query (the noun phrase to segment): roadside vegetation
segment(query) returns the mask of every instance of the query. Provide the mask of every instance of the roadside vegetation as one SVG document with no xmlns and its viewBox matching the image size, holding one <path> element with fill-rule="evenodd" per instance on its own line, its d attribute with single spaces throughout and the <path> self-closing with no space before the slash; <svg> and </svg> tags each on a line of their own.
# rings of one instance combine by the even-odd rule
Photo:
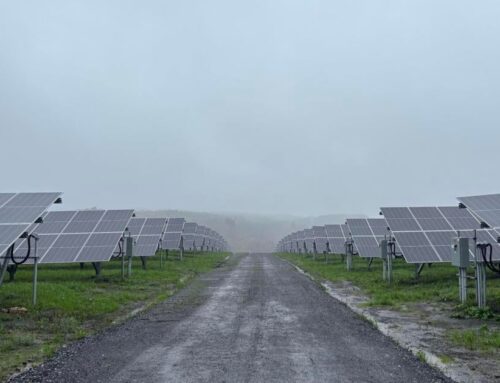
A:
<svg viewBox="0 0 500 383">
<path fill-rule="evenodd" d="M 500 349 L 500 331 L 490 329 L 486 324 L 477 329 L 463 330 L 460 331 L 456 330 L 452 330 L 447 333 L 450 340 L 454 343 L 470 350 L 491 351 Z"/>
<path fill-rule="evenodd" d="M 178 261 L 175 255 L 169 257 L 161 269 L 159 256 L 148 258 L 146 271 L 142 269 L 140 259 L 134 257 L 132 277 L 121 280 L 121 261 L 104 262 L 100 277 L 96 277 L 93 267 L 87 263 L 82 270 L 78 264 L 52 265 L 40 265 L 38 272 L 38 302 L 35 308 L 31 306 L 32 278 L 31 266 L 20 266 L 14 282 L 7 282 L 0 289 L 0 381 L 24 366 L 39 363 L 51 355 L 64 344 L 85 337 L 125 318 L 131 311 L 145 309 L 168 298 L 185 285 L 196 275 L 210 270 L 219 265 L 228 254 L 220 253 L 204 253 L 184 256 L 183 261 Z"/>
</svg>

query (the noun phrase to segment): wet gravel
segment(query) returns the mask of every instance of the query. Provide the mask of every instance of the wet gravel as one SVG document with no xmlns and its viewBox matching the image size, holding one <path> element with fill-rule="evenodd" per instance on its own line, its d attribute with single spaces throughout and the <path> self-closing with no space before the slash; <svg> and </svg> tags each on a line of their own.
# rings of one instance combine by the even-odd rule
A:
<svg viewBox="0 0 500 383">
<path fill-rule="evenodd" d="M 223 266 L 199 278 L 188 287 L 164 303 L 119 325 L 63 349 L 50 361 L 13 379 L 12 382 L 385 382 L 450 382 L 447 378 L 398 346 L 342 304 L 332 298 L 307 277 L 299 273 L 289 264 L 268 253 L 233 257 Z"/>
</svg>

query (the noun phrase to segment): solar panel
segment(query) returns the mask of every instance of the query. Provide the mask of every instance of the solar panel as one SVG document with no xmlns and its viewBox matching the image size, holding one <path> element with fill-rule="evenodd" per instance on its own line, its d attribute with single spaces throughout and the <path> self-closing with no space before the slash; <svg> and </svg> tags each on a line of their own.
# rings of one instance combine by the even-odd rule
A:
<svg viewBox="0 0 500 383">
<path fill-rule="evenodd" d="M 481 221 L 487 224 L 491 228 L 500 229 L 500 194 L 492 194 L 488 195 L 483 195 L 464 197 L 459 197 L 458 200 Z"/>
<path fill-rule="evenodd" d="M 380 208 L 398 244 L 405 259 L 409 263 L 432 263 L 445 261 L 435 249 L 414 215 L 409 207 L 392 207 L 388 208 Z M 415 210 L 420 220 L 430 220 L 435 211 L 433 208 L 419 208 Z M 451 241 L 449 246 L 450 258 L 451 256 Z M 429 221 L 425 224 L 429 226 Z M 440 219 L 443 217 L 437 217 Z"/>
<path fill-rule="evenodd" d="M 184 224 L 183 239 L 184 248 L 187 250 L 195 250 L 196 248 L 196 233 L 198 225 L 196 223 L 192 222 L 188 222 Z"/>
<path fill-rule="evenodd" d="M 299 252 L 303 252 L 304 250 L 305 236 L 305 232 L 306 231 L 302 230 L 298 232 L 297 233 L 297 249 Z"/>
<path fill-rule="evenodd" d="M 60 198 L 61 193 L 56 192 L 54 193 L 0 193 L 0 256 L 4 254 L 10 246 L 12 246 L 21 235 L 28 230 L 31 225 L 46 212 L 47 209 Z"/>
<path fill-rule="evenodd" d="M 310 253 L 313 251 L 314 247 L 314 231 L 311 229 L 305 229 L 304 232 L 304 239 L 305 247 L 307 252 Z"/>
<path fill-rule="evenodd" d="M 196 232 L 194 236 L 194 245 L 196 249 L 204 250 L 201 248 L 203 248 L 205 240 L 205 234 L 204 236 L 205 230 L 204 226 L 201 225 L 197 225 Z"/>
<path fill-rule="evenodd" d="M 215 234 L 214 231 L 209 228 L 207 228 L 206 231 L 206 238 L 207 242 L 206 243 L 210 250 L 212 250 L 216 245 L 214 235 Z"/>
<path fill-rule="evenodd" d="M 451 226 L 443 216 L 437 207 L 410 207 L 409 209 L 412 214 L 415 218 L 423 231 L 444 230 L 452 230 Z"/>
<path fill-rule="evenodd" d="M 300 237 L 300 233 L 298 232 L 296 232 L 293 238 L 292 248 L 295 252 L 300 253 L 303 251 L 303 243 Z"/>
<path fill-rule="evenodd" d="M 330 247 L 330 251 L 335 254 L 345 254 L 345 241 L 346 239 L 343 228 L 345 225 L 335 224 L 330 224 L 325 226 L 328 242 Z M 348 230 L 345 228 L 346 232 Z"/>
<path fill-rule="evenodd" d="M 186 221 L 185 220 L 184 218 L 169 218 L 167 223 L 166 232 L 182 232 Z"/>
<path fill-rule="evenodd" d="M 389 233 L 387 228 L 387 224 L 384 219 L 376 218 L 367 219 L 361 218 L 354 219 L 347 219 L 347 224 L 354 242 L 354 246 L 359 256 L 369 258 L 381 258 L 381 253 L 379 245 L 381 240 L 385 238 Z"/>
<path fill-rule="evenodd" d="M 294 232 L 285 237 L 282 241 L 282 247 L 283 251 L 290 252 L 296 252 L 298 251 L 297 242 L 297 236 L 295 232 Z"/>
<path fill-rule="evenodd" d="M 476 231 L 478 237 L 493 239 L 490 233 L 481 230 L 479 221 L 465 209 L 451 206 L 445 207 L 420 207 L 398 208 L 385 208 L 381 209 L 406 261 L 410 263 L 420 263 L 451 262 L 451 247 L 452 239 L 458 236 L 469 238 L 473 238 Z M 500 254 L 500 248 L 493 240 L 494 254 Z M 471 241 L 471 257 L 474 253 L 474 245 Z"/>
<path fill-rule="evenodd" d="M 185 218 L 168 218 L 167 225 L 162 240 L 162 248 L 165 250 L 180 250 L 182 235 L 185 223 Z"/>
<path fill-rule="evenodd" d="M 314 239 L 314 244 L 316 251 L 316 252 L 321 254 L 328 251 L 328 247 L 327 244 L 328 242 L 326 230 L 325 226 L 313 226 L 312 231 L 313 229 Z"/>
<path fill-rule="evenodd" d="M 146 222 L 146 218 L 135 218 L 135 217 L 130 220 L 128 225 L 127 228 L 131 236 L 138 236 L 141 232 L 145 222 Z"/>
<path fill-rule="evenodd" d="M 344 238 L 347 240 L 350 236 L 350 232 L 348 226 L 346 224 L 342 224 L 340 225 L 341 227 L 342 232 L 343 230 Z"/>
<path fill-rule="evenodd" d="M 481 228 L 480 223 L 467 209 L 459 208 L 455 206 L 449 206 L 447 207 L 438 207 L 438 208 L 443 216 L 454 230 L 472 230 Z"/>
<path fill-rule="evenodd" d="M 135 245 L 133 255 L 136 256 L 143 257 L 154 256 L 159 247 L 159 243 L 163 234 L 166 222 L 166 218 L 132 218 L 128 225 L 129 232 L 134 239 Z"/>
<path fill-rule="evenodd" d="M 77 211 L 49 212 L 44 217 L 44 221 L 33 230 L 40 238 L 37 246 L 39 263 L 60 263 L 109 261 L 113 254 L 133 214 L 133 210 L 90 210 L 88 211 Z M 21 256 L 27 248 L 27 244 L 25 240 L 16 250 L 16 257 Z"/>
</svg>

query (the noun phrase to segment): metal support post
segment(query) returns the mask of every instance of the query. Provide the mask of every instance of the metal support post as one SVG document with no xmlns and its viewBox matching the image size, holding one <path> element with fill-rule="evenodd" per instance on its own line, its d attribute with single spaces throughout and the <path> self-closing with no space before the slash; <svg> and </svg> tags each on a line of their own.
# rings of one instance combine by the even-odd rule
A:
<svg viewBox="0 0 500 383">
<path fill-rule="evenodd" d="M 383 263 L 383 280 L 388 282 L 389 283 L 393 282 L 392 281 L 392 251 L 388 250 L 390 249 L 390 245 L 388 240 L 387 239 L 383 239 L 380 243 L 381 256 Z"/>
<path fill-rule="evenodd" d="M 93 262 L 92 264 L 95 270 L 96 276 L 97 277 L 99 277 L 101 273 L 101 263 L 99 262 Z"/>
<path fill-rule="evenodd" d="M 38 237 L 33 235 L 32 237 L 33 237 L 35 241 L 34 248 L 34 256 L 33 277 L 33 283 L 32 298 L 32 302 L 33 306 L 36 306 L 37 300 L 37 284 L 38 264 L 38 256 L 37 252 L 38 242 Z"/>
<path fill-rule="evenodd" d="M 462 268 L 459 268 L 459 297 L 461 304 L 465 304 L 467 300 L 467 270 L 468 269 L 460 267 Z"/>
<path fill-rule="evenodd" d="M 476 293 L 477 305 L 480 309 L 486 307 L 486 268 L 484 262 L 476 262 Z"/>
<path fill-rule="evenodd" d="M 415 269 L 415 278 L 417 278 L 418 279 L 425 265 L 426 264 L 422 263 L 420 264 L 416 264 Z"/>
<path fill-rule="evenodd" d="M 347 270 L 350 271 L 352 270 L 353 254 L 353 245 L 352 243 L 348 243 L 347 245 L 346 264 Z"/>
<path fill-rule="evenodd" d="M 383 259 L 383 280 L 386 281 L 387 281 L 387 260 L 385 259 Z"/>
<path fill-rule="evenodd" d="M 390 285 L 392 283 L 393 271 L 393 261 L 392 254 L 390 253 L 388 253 L 386 263 L 387 261 L 387 281 Z"/>
<path fill-rule="evenodd" d="M 128 263 L 128 265 L 127 275 L 130 279 L 132 272 L 132 264 L 133 252 L 133 248 L 134 242 L 132 237 L 130 236 L 129 236 L 125 238 L 126 244 L 126 251 Z"/>
<path fill-rule="evenodd" d="M 2 285 L 5 273 L 6 273 L 7 269 L 9 263 L 7 254 L 6 252 L 3 262 L 0 273 L 0 286 Z"/>
<path fill-rule="evenodd" d="M 469 238 L 460 238 L 460 232 L 458 237 L 453 239 L 452 246 L 452 265 L 458 267 L 459 271 L 459 297 L 461 304 L 465 304 L 467 299 L 467 268 L 470 262 L 469 255 L 470 251 L 469 244 Z"/>
<path fill-rule="evenodd" d="M 125 254 L 123 251 L 121 258 L 121 277 L 123 281 L 125 278 Z"/>
</svg>

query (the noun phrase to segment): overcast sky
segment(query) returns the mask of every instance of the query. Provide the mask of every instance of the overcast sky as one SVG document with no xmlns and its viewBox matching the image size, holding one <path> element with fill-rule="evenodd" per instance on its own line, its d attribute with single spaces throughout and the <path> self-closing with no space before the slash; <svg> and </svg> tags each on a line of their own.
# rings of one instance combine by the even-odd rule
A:
<svg viewBox="0 0 500 383">
<path fill-rule="evenodd" d="M 64 208 L 168 208 L 218 212 L 237 211 L 250 213 L 312 215 L 331 213 L 377 214 L 379 206 L 455 204 L 455 196 L 500 191 L 500 49 L 500 2 L 447 0 L 283 1 L 36 1 L 0 1 L 0 191 L 64 191 Z"/>
</svg>

